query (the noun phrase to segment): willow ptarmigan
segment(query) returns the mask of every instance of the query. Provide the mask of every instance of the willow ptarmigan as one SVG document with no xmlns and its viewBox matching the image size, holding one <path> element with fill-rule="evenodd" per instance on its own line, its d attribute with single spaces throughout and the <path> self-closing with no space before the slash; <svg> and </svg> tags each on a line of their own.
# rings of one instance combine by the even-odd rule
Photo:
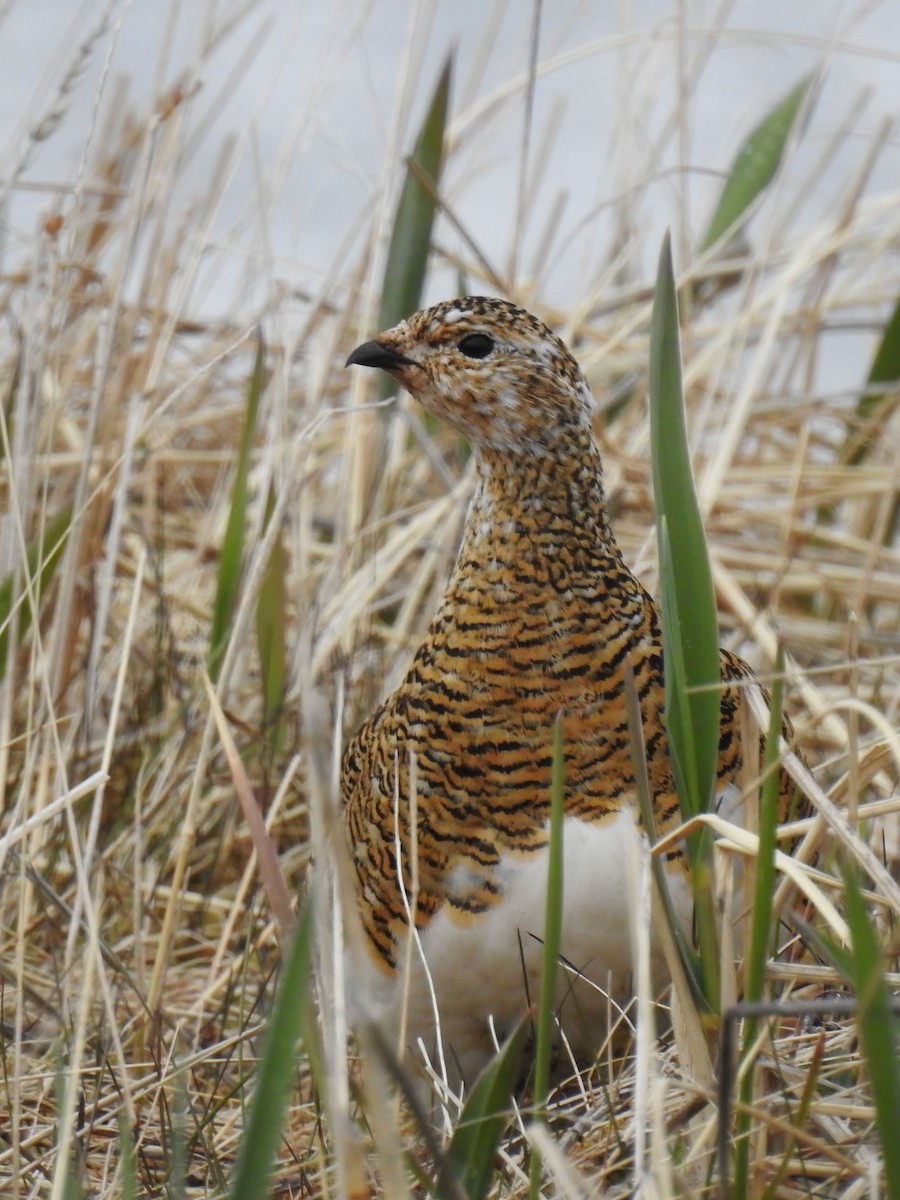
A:
<svg viewBox="0 0 900 1200">
<path fill-rule="evenodd" d="M 680 819 L 664 727 L 663 666 L 659 609 L 623 561 L 607 521 L 599 453 L 590 427 L 592 400 L 587 381 L 563 342 L 534 315 L 499 299 L 466 296 L 420 312 L 354 350 L 347 363 L 384 369 L 430 411 L 470 439 L 478 471 L 459 554 L 442 603 L 404 681 L 352 739 L 343 761 L 342 790 L 367 958 L 353 986 L 392 1033 L 400 1029 L 403 1005 L 408 1047 L 422 1039 L 434 1063 L 437 1028 L 451 1079 L 471 1081 L 494 1047 L 491 1025 L 502 1038 L 537 996 L 546 897 L 546 852 L 554 719 L 563 711 L 565 735 L 564 899 L 560 1014 L 563 1030 L 576 1056 L 588 1057 L 602 1036 L 610 996 L 627 1001 L 631 976 L 628 864 L 637 820 L 622 671 L 630 658 L 640 698 L 648 768 L 658 833 Z M 721 704 L 719 792 L 735 791 L 740 765 L 740 689 L 724 687 Z M 722 681 L 740 681 L 751 673 L 744 661 L 722 650 Z M 689 890 L 677 864 L 673 886 L 684 921 L 690 918 Z M 407 954 L 412 915 L 421 943 Z"/>
</svg>

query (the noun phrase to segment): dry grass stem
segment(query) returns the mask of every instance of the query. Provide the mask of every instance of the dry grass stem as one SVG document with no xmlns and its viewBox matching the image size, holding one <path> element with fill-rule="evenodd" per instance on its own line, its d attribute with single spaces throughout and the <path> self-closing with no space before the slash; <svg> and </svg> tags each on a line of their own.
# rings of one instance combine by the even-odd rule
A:
<svg viewBox="0 0 900 1200">
<path fill-rule="evenodd" d="M 336 826 L 340 745 L 403 673 L 429 622 L 454 559 L 474 473 L 454 432 L 426 424 L 404 396 L 384 411 L 363 375 L 341 371 L 348 350 L 373 332 L 384 246 L 437 14 L 411 5 L 371 196 L 324 271 L 281 262 L 266 224 L 344 66 L 366 20 L 354 11 L 271 158 L 252 121 L 234 138 L 219 134 L 215 107 L 253 71 L 253 41 L 214 96 L 199 84 L 249 6 L 210 23 L 190 71 L 141 105 L 112 76 L 113 45 L 130 6 L 107 4 L 82 21 L 0 167 L 0 193 L 11 205 L 39 181 L 47 208 L 31 238 L 4 247 L 0 291 L 0 583 L 10 596 L 0 615 L 0 1029 L 0 1193 L 62 1200 L 69 1171 L 96 1200 L 121 1197 L 120 1122 L 133 1134 L 139 1195 L 160 1196 L 171 1181 L 178 1104 L 186 1103 L 188 1195 L 222 1197 L 235 1160 L 285 931 L 315 861 L 316 992 L 323 1033 L 323 1074 L 303 1054 L 278 1160 L 279 1196 L 414 1194 L 405 1154 L 432 1166 L 404 1108 L 385 1101 L 389 1077 L 372 1045 L 350 1039 L 343 945 L 355 932 Z M 591 377 L 613 526 L 626 557 L 655 590 L 646 390 L 651 259 L 661 230 L 656 206 L 680 229 L 688 418 L 725 643 L 751 660 L 765 683 L 781 638 L 795 743 L 782 756 L 812 812 L 783 829 L 774 906 L 784 923 L 765 975 L 772 992 L 810 1003 L 810 1015 L 765 1021 L 752 1056 L 753 1196 L 876 1195 L 874 1110 L 854 1020 L 816 1015 L 815 1001 L 845 987 L 836 969 L 794 936 L 794 910 L 823 935 L 848 943 L 841 860 L 857 863 L 885 950 L 888 987 L 900 989 L 900 544 L 897 532 L 900 412 L 895 385 L 873 419 L 858 406 L 877 340 L 897 299 L 900 215 L 895 122 L 868 120 L 866 99 L 814 134 L 814 149 L 789 157 L 728 255 L 692 256 L 700 219 L 688 202 L 691 112 L 704 68 L 751 34 L 728 24 L 727 7 L 700 31 L 686 3 L 677 22 L 539 50 L 532 75 L 520 57 L 500 80 L 489 69 L 504 7 L 492 7 L 458 82 L 435 237 L 434 278 L 496 287 L 495 263 L 514 263 L 516 295 L 561 329 Z M 716 1059 L 684 978 L 676 978 L 671 1023 L 653 1016 L 647 980 L 595 1065 L 554 1092 L 543 1128 L 510 1109 L 493 1195 L 526 1196 L 528 1144 L 540 1149 L 546 1197 L 714 1195 Z M 538 106 L 523 155 L 517 206 L 524 237 L 512 255 L 479 224 L 478 180 L 504 161 L 503 138 L 519 137 L 526 98 L 578 63 L 615 68 L 644 106 L 622 103 L 597 208 L 582 220 L 537 168 L 568 118 Z M 212 610 L 259 324 L 266 328 L 267 370 L 251 464 L 238 598 L 215 691 L 206 682 Z M 275 715 L 266 710 L 256 621 L 279 546 L 284 552 L 285 693 Z M 98 61 L 101 77 L 72 178 L 44 170 L 39 148 L 72 114 L 80 78 Z M 735 910 L 758 851 L 758 833 L 709 815 L 720 839 L 724 897 Z M 797 32 L 783 43 L 818 50 L 822 87 L 834 53 L 896 64 L 890 49 Z M 584 261 L 564 304 L 542 268 L 571 252 Z M 679 40 L 681 92 L 662 105 L 659 90 Z M 231 207 L 248 154 L 258 156 L 253 194 Z M 228 319 L 210 315 L 238 275 L 243 299 Z M 362 167 L 332 129 L 334 159 L 357 178 Z M 245 229 L 258 229 L 251 253 L 232 270 Z M 724 995 L 739 995 L 743 968 L 729 965 Z M 649 929 L 651 897 L 641 875 L 640 911 Z M 754 688 L 757 721 L 765 728 L 767 702 Z M 746 792 L 756 794 L 759 770 L 748 763 Z M 257 112 L 278 93 L 264 81 Z M 740 923 L 726 944 L 743 955 Z"/>
</svg>

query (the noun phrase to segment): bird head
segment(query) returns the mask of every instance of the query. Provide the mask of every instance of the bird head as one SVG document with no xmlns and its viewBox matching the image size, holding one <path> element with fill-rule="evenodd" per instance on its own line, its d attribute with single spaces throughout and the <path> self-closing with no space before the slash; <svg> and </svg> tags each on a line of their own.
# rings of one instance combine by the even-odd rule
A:
<svg viewBox="0 0 900 1200">
<path fill-rule="evenodd" d="M 543 455 L 560 446 L 575 431 L 589 429 L 592 398 L 580 368 L 562 341 L 536 317 L 514 304 L 494 298 L 471 296 L 448 301 L 416 313 L 353 351 L 345 364 L 375 367 L 386 371 L 425 408 L 463 433 L 477 450 Z"/>
</svg>

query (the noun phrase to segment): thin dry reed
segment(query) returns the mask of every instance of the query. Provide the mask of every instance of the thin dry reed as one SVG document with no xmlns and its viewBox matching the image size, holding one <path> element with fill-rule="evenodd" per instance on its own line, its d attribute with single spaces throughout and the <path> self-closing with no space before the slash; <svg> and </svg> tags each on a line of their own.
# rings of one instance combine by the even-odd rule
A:
<svg viewBox="0 0 900 1200">
<path fill-rule="evenodd" d="M 196 135 L 190 79 L 143 111 L 107 82 L 79 178 L 57 195 L 31 245 L 0 280 L 2 391 L 0 580 L 12 580 L 0 699 L 0 987 L 4 1071 L 0 1084 L 0 1191 L 9 1196 L 62 1196 L 67 1158 L 92 1197 L 118 1197 L 121 1126 L 133 1133 L 140 1192 L 158 1195 L 173 1162 L 181 1122 L 191 1195 L 225 1195 L 281 947 L 203 683 L 219 557 L 255 350 L 254 319 L 235 326 L 192 309 L 222 187 L 234 168 L 234 144 L 220 146 L 206 194 L 175 202 Z M 870 896 L 896 971 L 900 810 L 900 552 L 896 524 L 900 445 L 896 391 L 862 430 L 856 412 L 869 361 L 853 386 L 828 386 L 835 331 L 862 329 L 878 337 L 898 296 L 900 192 L 874 186 L 873 169 L 896 150 L 896 128 L 849 148 L 853 170 L 836 179 L 831 161 L 853 136 L 845 127 L 815 162 L 787 163 L 732 261 L 688 258 L 690 238 L 682 240 L 686 400 L 725 640 L 767 674 L 780 636 L 788 649 L 788 697 L 799 745 L 845 822 L 814 831 L 822 889 L 839 902 L 835 846 L 861 844 L 883 869 Z M 303 889 L 313 829 L 327 837 L 337 748 L 409 662 L 453 560 L 472 477 L 455 434 L 430 430 L 405 398 L 389 416 L 374 405 L 369 381 L 339 369 L 349 348 L 369 333 L 386 222 L 410 128 L 401 97 L 373 215 L 346 235 L 353 248 L 323 286 L 308 284 L 298 317 L 282 320 L 275 286 L 258 305 L 267 330 L 267 375 L 250 478 L 246 554 L 239 601 L 216 691 L 294 893 Z M 626 556 L 655 588 L 646 396 L 650 276 L 633 265 L 654 260 L 659 230 L 632 227 L 636 201 L 653 185 L 655 157 L 645 146 L 612 181 L 604 269 L 560 311 L 544 308 L 539 283 L 518 281 L 513 295 L 543 313 L 573 345 L 594 386 L 614 524 Z M 659 1196 L 704 1192 L 716 1146 L 716 1105 L 689 1079 L 670 1036 L 653 1052 L 639 1131 L 634 1130 L 635 1059 L 600 1068 L 555 1098 L 541 1142 L 548 1196 L 631 1195 L 635 1146 Z M 874 1119 L 852 1020 L 776 1022 L 757 1066 L 754 1195 L 786 1165 L 779 1195 L 869 1195 Z M 406 1186 L 386 1143 L 410 1131 L 371 1123 L 341 1074 L 345 1045 L 330 1042 L 328 1097 L 317 1096 L 303 1060 L 278 1169 L 290 1196 Z M 489 92 L 470 82 L 455 111 L 435 263 L 466 274 L 471 290 L 494 289 L 479 231 L 463 217 L 466 182 L 496 121 L 520 122 L 525 77 Z M 271 494 L 286 554 L 287 686 L 277 747 L 264 724 L 254 614 L 268 553 L 266 503 Z M 75 73 L 111 32 L 95 23 L 4 174 L 13 189 L 28 166 L 28 140 L 63 117 Z M 797 1000 L 843 989 L 833 968 L 801 951 L 771 964 L 770 981 Z M 526 1194 L 525 1139 L 514 1121 L 501 1147 L 497 1195 Z M 24 578 L 27 548 L 65 536 L 51 579 Z M 690 97 L 682 92 L 653 136 L 669 147 Z M 800 196 L 828 197 L 781 235 Z M 864 456 L 850 464 L 842 449 L 862 434 Z M 814 1068 L 818 1079 L 800 1120 L 801 1093 Z M 668 219 L 688 228 L 676 197 Z M 715 29 L 695 53 L 715 54 Z M 622 69 L 639 73 L 634 43 Z"/>
</svg>

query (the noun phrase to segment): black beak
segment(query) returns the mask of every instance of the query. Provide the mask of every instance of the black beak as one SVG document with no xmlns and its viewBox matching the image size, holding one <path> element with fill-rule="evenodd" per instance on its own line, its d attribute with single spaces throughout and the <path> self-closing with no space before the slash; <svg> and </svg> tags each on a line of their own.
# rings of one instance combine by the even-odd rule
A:
<svg viewBox="0 0 900 1200">
<path fill-rule="evenodd" d="M 381 344 L 376 340 L 371 340 L 360 345 L 351 353 L 344 366 L 359 365 L 382 369 L 388 371 L 407 365 L 414 365 L 411 360 L 405 357 L 395 350 Z"/>
</svg>

